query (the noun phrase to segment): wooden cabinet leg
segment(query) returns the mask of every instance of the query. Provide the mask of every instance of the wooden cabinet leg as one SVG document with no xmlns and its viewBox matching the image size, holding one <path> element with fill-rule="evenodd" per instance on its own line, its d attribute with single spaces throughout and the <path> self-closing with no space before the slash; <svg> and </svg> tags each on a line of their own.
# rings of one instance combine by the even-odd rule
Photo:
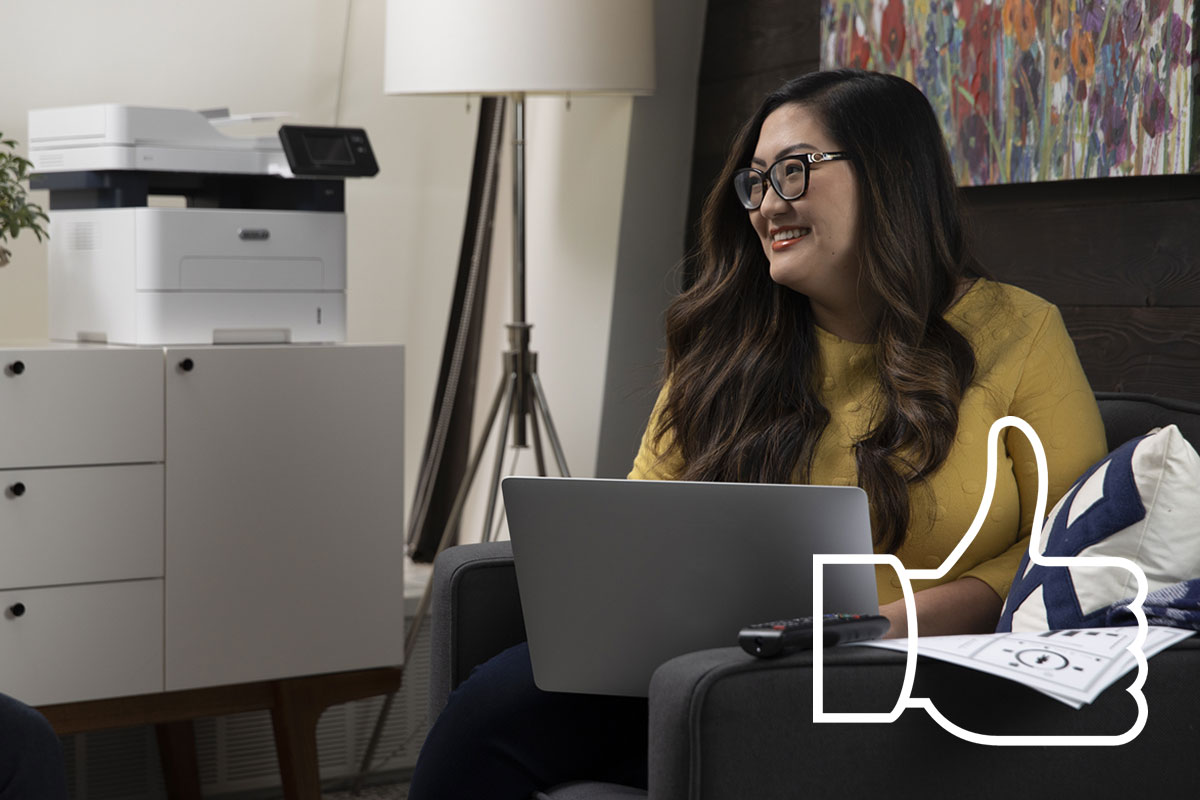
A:
<svg viewBox="0 0 1200 800">
<path fill-rule="evenodd" d="M 189 721 L 163 723 L 155 725 L 166 791 L 170 800 L 201 800 L 201 792 L 194 733 L 193 722 Z"/>
<path fill-rule="evenodd" d="M 170 800 L 199 800 L 201 793 L 192 719 L 270 709 L 285 797 L 289 800 L 320 800 L 320 784 L 316 729 L 320 717 L 329 706 L 398 691 L 403 672 L 401 667 L 383 667 L 340 673 L 134 696 L 41 706 L 39 710 L 60 735 L 141 725 L 155 725 L 166 786 Z"/>
<path fill-rule="evenodd" d="M 275 684 L 275 700 L 271 713 L 278 759 L 285 800 L 321 800 L 316 733 L 316 725 L 324 708 L 315 695 L 309 682 L 301 679 L 280 681 Z"/>
</svg>

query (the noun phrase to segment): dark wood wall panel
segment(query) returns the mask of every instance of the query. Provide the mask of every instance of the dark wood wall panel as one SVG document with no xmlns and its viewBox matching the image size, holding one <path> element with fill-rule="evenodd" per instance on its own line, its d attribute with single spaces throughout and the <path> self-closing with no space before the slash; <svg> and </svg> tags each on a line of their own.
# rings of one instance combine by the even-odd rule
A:
<svg viewBox="0 0 1200 800">
<path fill-rule="evenodd" d="M 1047 184 L 968 188 L 963 192 L 973 224 L 975 252 L 984 265 L 1006 280 L 1026 288 L 1058 304 L 1098 306 L 1175 306 L 1200 307 L 1200 272 L 1194 259 L 1200 252 L 1200 180 L 1192 175 L 1065 182 L 1046 192 Z"/>
<path fill-rule="evenodd" d="M 714 0 L 708 3 L 705 37 L 705 50 L 700 73 L 701 83 L 733 77 L 757 75 L 777 68 L 790 68 L 802 62 L 814 60 L 819 52 L 820 0 Z M 764 19 L 773 20 L 773 24 L 763 24 Z"/>
<path fill-rule="evenodd" d="M 1093 387 L 1098 390 L 1144 392 L 1200 402 L 1200 175 L 1121 178 L 970 188 L 963 190 L 979 260 L 998 278 L 1028 289 L 1059 305 Z M 788 78 L 819 68 L 819 0 L 709 0 L 698 90 L 697 123 L 691 185 L 691 219 L 697 219 L 702 201 L 720 168 L 733 135 L 764 95 Z"/>
<path fill-rule="evenodd" d="M 1098 391 L 1144 392 L 1200 402 L 1200 308 L 1092 307 L 1059 306 L 1093 388 Z"/>
<path fill-rule="evenodd" d="M 703 200 L 719 171 L 733 137 L 764 95 L 792 77 L 819 68 L 819 25 L 820 0 L 709 0 L 698 86 L 694 154 L 689 207 L 692 220 L 698 217 Z"/>
<path fill-rule="evenodd" d="M 1200 176 L 1159 176 L 968 188 L 963 194 L 971 221 L 975 253 L 996 278 L 1025 288 L 1059 305 L 1094 390 L 1144 392 L 1200 402 L 1200 192 Z"/>
</svg>

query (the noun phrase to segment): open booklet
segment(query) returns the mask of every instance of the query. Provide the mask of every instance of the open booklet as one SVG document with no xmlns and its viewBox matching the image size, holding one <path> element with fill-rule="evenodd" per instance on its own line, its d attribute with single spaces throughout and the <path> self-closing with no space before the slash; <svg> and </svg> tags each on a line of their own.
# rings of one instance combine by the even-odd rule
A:
<svg viewBox="0 0 1200 800">
<path fill-rule="evenodd" d="M 1136 666 L 1136 659 L 1128 649 L 1137 634 L 1137 627 L 1107 627 L 1034 632 L 918 637 L 918 654 L 961 665 L 1019 682 L 1077 709 L 1093 701 L 1108 687 Z M 1147 659 L 1168 647 L 1192 635 L 1196 631 L 1151 625 L 1142 649 Z M 859 642 L 854 644 L 907 652 L 906 639 Z"/>
</svg>

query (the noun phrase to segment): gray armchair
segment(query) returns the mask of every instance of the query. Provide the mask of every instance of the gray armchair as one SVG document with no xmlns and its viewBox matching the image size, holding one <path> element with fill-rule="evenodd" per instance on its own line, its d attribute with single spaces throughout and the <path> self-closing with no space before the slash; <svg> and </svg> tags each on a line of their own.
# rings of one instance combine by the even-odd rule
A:
<svg viewBox="0 0 1200 800">
<path fill-rule="evenodd" d="M 1144 690 L 1149 706 L 1148 725 L 1134 741 L 1120 747 L 992 747 L 967 743 L 945 732 L 922 711 L 908 710 L 892 724 L 812 724 L 812 654 L 798 654 L 772 660 L 754 659 L 735 646 L 692 653 L 667 661 L 655 673 L 650 686 L 649 791 L 588 782 L 556 787 L 545 796 L 553 800 L 609 800 L 647 796 L 653 800 L 707 800 L 881 796 L 973 797 L 978 798 L 1114 796 L 1118 789 L 1145 797 L 1172 791 L 1191 797 L 1200 783 L 1200 641 L 1193 637 L 1152 658 Z M 525 638 L 518 591 L 508 542 L 452 547 L 438 557 L 434 573 L 431 693 L 431 714 L 436 718 L 451 691 L 476 665 Z M 920 659 L 912 694 L 930 697 L 946 717 L 963 728 L 985 734 L 1116 735 L 1129 729 L 1137 715 L 1134 701 L 1124 690 L 1133 680 L 1132 673 L 1108 689 L 1096 702 L 1077 711 L 1013 682 L 930 659 Z M 904 655 L 872 648 L 826 649 L 824 693 L 826 711 L 888 711 L 894 706 L 904 677 Z M 1097 393 L 1111 447 L 1158 426 L 1175 423 L 1192 443 L 1200 443 L 1200 406 L 1142 395 Z"/>
</svg>

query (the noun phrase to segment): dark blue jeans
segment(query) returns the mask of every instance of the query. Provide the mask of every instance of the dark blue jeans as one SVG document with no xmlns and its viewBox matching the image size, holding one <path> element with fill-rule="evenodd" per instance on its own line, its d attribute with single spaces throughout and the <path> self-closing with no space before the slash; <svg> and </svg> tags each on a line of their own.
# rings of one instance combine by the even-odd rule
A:
<svg viewBox="0 0 1200 800">
<path fill-rule="evenodd" d="M 648 705 L 645 699 L 543 692 L 534 685 L 527 644 L 512 647 L 476 668 L 452 694 L 432 728 L 418 758 L 409 793 L 410 800 L 460 800 L 465 797 L 492 800 L 528 800 L 533 794 L 570 781 L 591 780 L 646 788 Z"/>
<path fill-rule="evenodd" d="M 67 800 L 67 792 L 65 770 L 60 741 L 48 722 L 37 711 L 10 697 L 0 694 L 0 800 Z"/>
</svg>

